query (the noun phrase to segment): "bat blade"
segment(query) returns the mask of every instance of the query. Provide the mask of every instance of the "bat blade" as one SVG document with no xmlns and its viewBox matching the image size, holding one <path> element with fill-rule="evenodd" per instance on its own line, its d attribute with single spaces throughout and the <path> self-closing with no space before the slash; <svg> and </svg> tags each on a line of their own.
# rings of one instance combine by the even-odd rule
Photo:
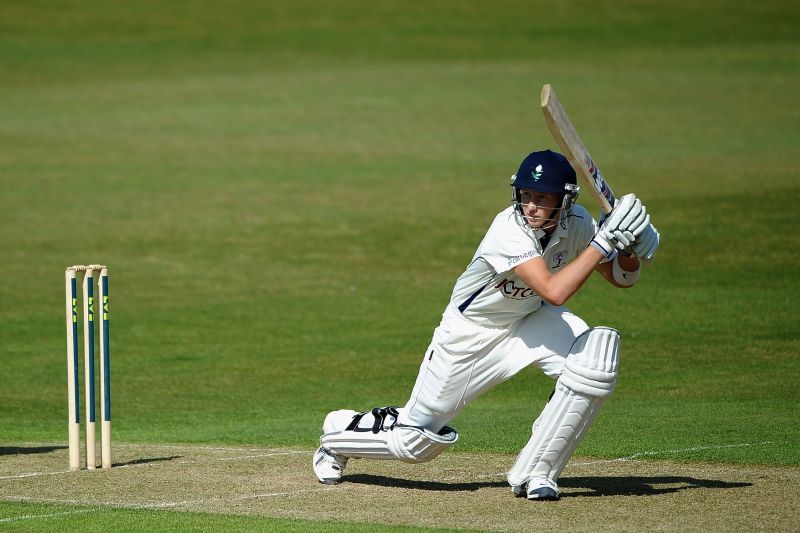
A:
<svg viewBox="0 0 800 533">
<path fill-rule="evenodd" d="M 613 207 L 615 201 L 615 197 L 610 187 L 584 145 L 559 100 L 554 90 L 549 84 L 545 84 L 542 89 L 541 96 L 541 107 L 549 130 L 578 176 L 583 180 L 589 191 L 597 200 L 604 212 L 609 213 Z"/>
</svg>

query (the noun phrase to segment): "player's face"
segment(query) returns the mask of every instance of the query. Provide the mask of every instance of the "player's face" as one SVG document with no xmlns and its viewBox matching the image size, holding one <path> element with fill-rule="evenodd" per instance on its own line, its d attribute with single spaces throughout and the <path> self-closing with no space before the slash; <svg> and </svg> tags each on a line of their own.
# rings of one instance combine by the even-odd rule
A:
<svg viewBox="0 0 800 533">
<path fill-rule="evenodd" d="M 520 189 L 520 200 L 525 219 L 532 228 L 539 228 L 551 221 L 554 214 L 554 209 L 560 205 L 562 196 L 558 194 L 548 193 L 525 189 Z M 550 226 L 550 230 L 554 226 Z"/>
</svg>

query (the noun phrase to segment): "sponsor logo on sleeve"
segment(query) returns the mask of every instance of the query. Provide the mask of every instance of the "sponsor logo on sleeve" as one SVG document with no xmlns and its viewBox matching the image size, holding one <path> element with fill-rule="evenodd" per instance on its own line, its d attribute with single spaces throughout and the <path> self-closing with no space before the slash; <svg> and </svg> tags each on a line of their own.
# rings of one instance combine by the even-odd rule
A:
<svg viewBox="0 0 800 533">
<path fill-rule="evenodd" d="M 517 256 L 513 256 L 508 258 L 508 266 L 511 267 L 517 265 L 525 260 L 529 259 L 538 255 L 536 251 L 531 250 L 523 254 Z"/>
</svg>

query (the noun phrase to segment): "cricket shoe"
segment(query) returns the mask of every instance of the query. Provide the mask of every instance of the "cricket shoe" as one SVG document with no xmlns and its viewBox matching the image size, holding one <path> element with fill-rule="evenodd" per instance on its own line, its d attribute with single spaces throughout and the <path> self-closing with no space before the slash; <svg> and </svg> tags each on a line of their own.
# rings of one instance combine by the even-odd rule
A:
<svg viewBox="0 0 800 533">
<path fill-rule="evenodd" d="M 347 463 L 347 458 L 340 457 L 335 455 L 324 447 L 320 446 L 314 455 L 312 464 L 315 474 L 321 483 L 326 484 L 335 484 L 340 482 L 345 467 Z"/>
<path fill-rule="evenodd" d="M 559 490 L 555 484 L 546 479 L 535 479 L 519 485 L 512 486 L 512 492 L 518 497 L 525 497 L 530 500 L 552 501 L 556 501 L 560 499 Z"/>
</svg>

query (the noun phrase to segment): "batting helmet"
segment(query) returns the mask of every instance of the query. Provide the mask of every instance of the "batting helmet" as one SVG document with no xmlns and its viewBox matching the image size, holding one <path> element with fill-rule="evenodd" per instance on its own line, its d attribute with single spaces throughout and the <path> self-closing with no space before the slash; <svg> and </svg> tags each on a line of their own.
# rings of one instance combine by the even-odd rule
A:
<svg viewBox="0 0 800 533">
<path fill-rule="evenodd" d="M 531 152 L 522 162 L 516 174 L 512 176 L 512 202 L 516 209 L 517 214 L 524 217 L 520 203 L 520 189 L 527 189 L 541 192 L 564 195 L 563 200 L 560 207 L 554 210 L 550 216 L 553 224 L 560 218 L 568 214 L 577 198 L 579 191 L 575 171 L 564 156 L 550 150 Z"/>
<path fill-rule="evenodd" d="M 522 162 L 512 181 L 512 186 L 517 189 L 528 189 L 543 192 L 561 194 L 565 193 L 565 185 L 569 184 L 576 185 L 576 174 L 564 156 L 550 150 L 532 152 Z"/>
</svg>

